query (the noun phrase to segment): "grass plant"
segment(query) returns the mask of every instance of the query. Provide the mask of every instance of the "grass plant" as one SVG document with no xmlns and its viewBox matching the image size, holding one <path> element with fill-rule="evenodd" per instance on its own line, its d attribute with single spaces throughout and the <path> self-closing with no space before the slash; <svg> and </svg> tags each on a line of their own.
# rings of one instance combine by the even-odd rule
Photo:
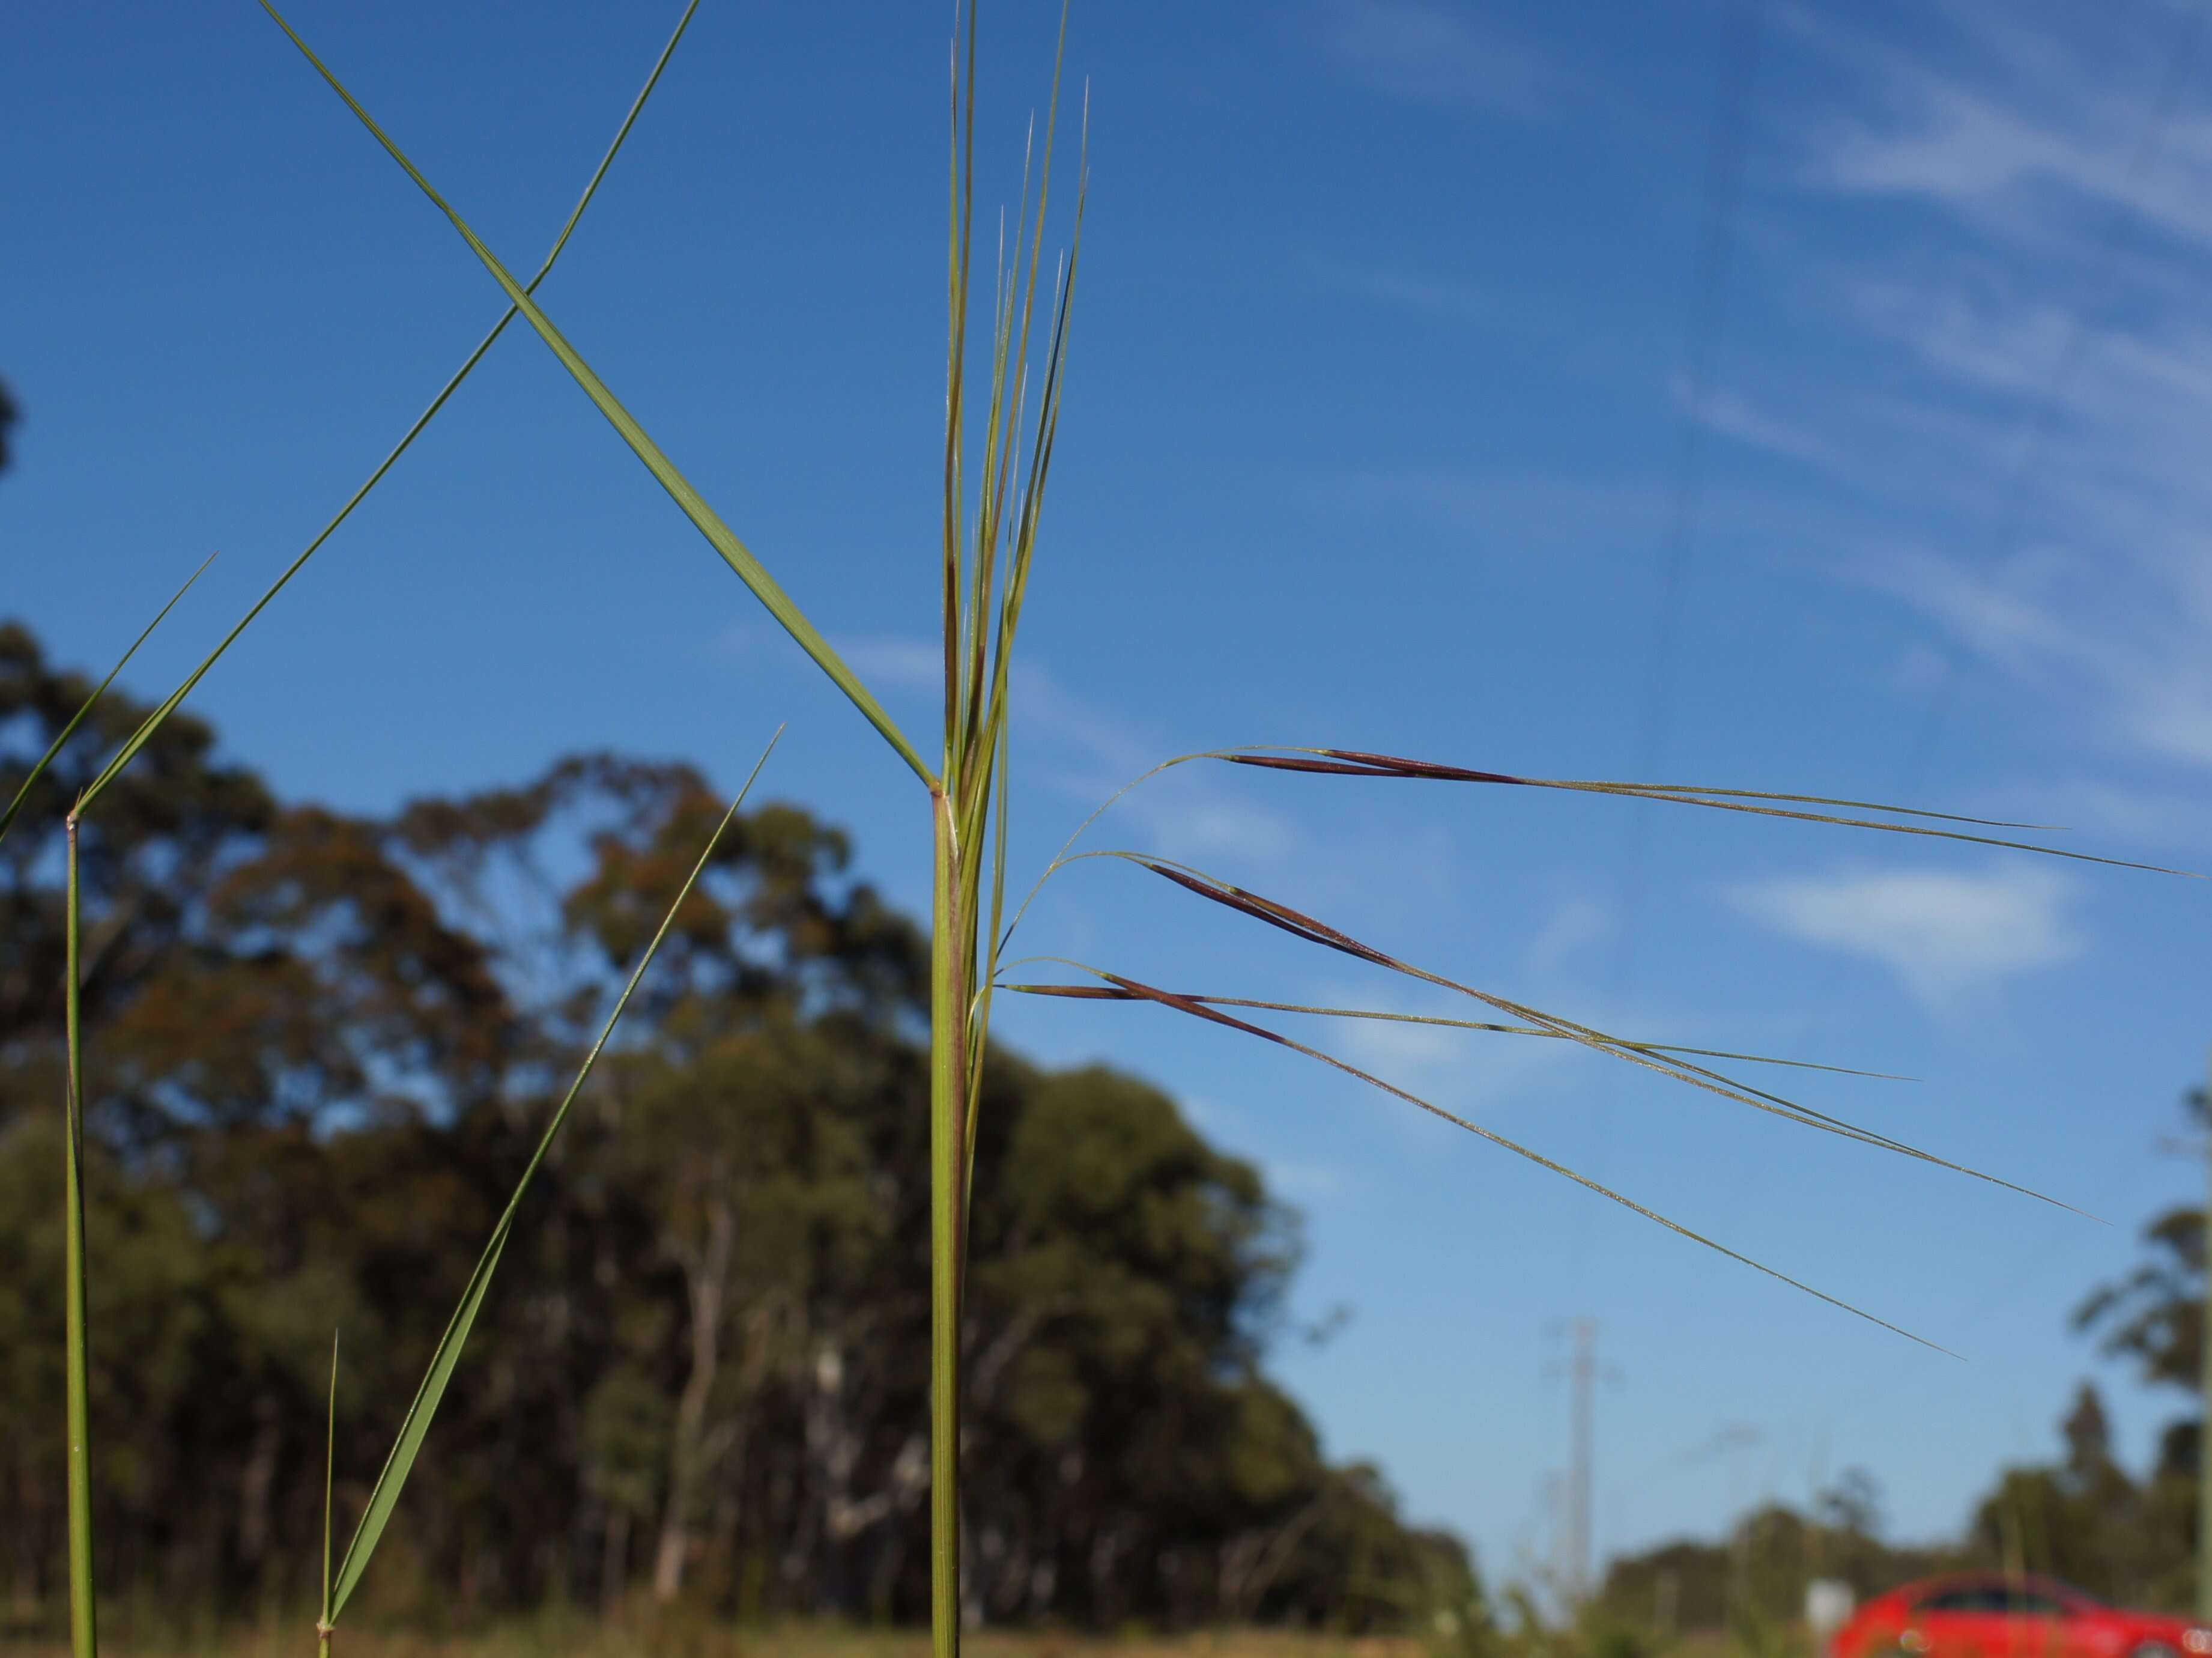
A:
<svg viewBox="0 0 2212 1658">
<path fill-rule="evenodd" d="M 943 728 L 928 757 L 570 343 L 533 296 L 577 227 L 693 16 L 691 0 L 549 253 L 527 282 L 516 277 L 269 2 L 261 1 L 277 27 L 453 230 L 506 299 L 506 311 L 380 463 L 234 627 L 118 751 L 68 814 L 68 1422 L 72 1653 L 96 1652 L 86 1387 L 88 1299 L 82 1253 L 82 1035 L 78 1019 L 77 844 L 100 794 L 234 642 L 397 463 L 513 321 L 521 317 L 729 569 L 854 706 L 918 786 L 932 844 L 930 1047 L 932 1654 L 956 1658 L 960 1638 L 960 1328 L 975 1116 L 995 991 L 1153 1005 L 1292 1051 L 1430 1112 L 1689 1239 L 1893 1331 L 1892 1325 L 1658 1214 L 1630 1197 L 1328 1052 L 1242 1016 L 1261 1009 L 1364 1021 L 1408 1017 L 1371 1009 L 1308 1006 L 1165 989 L 1074 962 L 1089 983 L 1005 983 L 1003 954 L 1022 917 L 1005 915 L 1009 710 L 1014 655 L 1043 511 L 1069 358 L 1069 322 L 1081 247 L 1085 186 L 1081 155 L 1063 254 L 1047 263 L 1066 21 L 1064 8 L 1046 115 L 1033 134 L 1012 229 L 983 296 L 974 270 L 978 24 L 972 3 L 956 16 L 948 179 L 946 388 L 941 537 Z M 1564 1040 L 1790 1121 L 1987 1179 L 1996 1179 L 1753 1085 L 1705 1063 L 1791 1064 L 1803 1062 L 1626 1039 L 1415 966 L 1277 899 L 1139 850 L 1068 851 L 1046 869 L 1038 884 L 1083 858 L 1110 859 L 1296 939 L 1467 997 L 1509 1021 L 1431 1021 L 1470 1031 Z M 1989 832 L 2031 827 L 1826 796 L 1668 784 L 1534 778 L 1358 751 L 1243 748 L 1180 757 L 1155 769 L 1204 760 L 1334 779 L 1539 787 L 2119 863 Z M 400 1423 L 387 1461 L 333 1570 L 327 1497 L 319 1643 L 325 1653 L 396 1509 L 537 1170 L 687 894 L 685 882 L 520 1176 Z"/>
<path fill-rule="evenodd" d="M 347 1631 L 348 1658 L 924 1658 L 930 1648 L 924 1632 L 801 1622 L 734 1631 L 689 1612 L 609 1621 L 551 1609 L 536 1617 L 504 1621 L 482 1629 L 441 1634 L 368 1623 Z M 1170 1637 L 1133 1629 L 1103 1635 L 1054 1631 L 979 1631 L 968 1638 L 971 1658 L 1468 1658 L 1454 1648 L 1412 1637 L 1357 1637 L 1305 1631 L 1198 1631 Z M 213 1627 L 196 1633 L 124 1625 L 112 1649 L 124 1658 L 286 1658 L 298 1650 L 297 1625 L 271 1619 L 258 1624 Z M 9 1648 L 12 1658 L 60 1658 L 65 1646 L 31 1644 Z M 1561 1649 L 1546 1658 L 1612 1658 Z M 1717 1648 L 1696 1658 L 1755 1658 Z"/>
</svg>

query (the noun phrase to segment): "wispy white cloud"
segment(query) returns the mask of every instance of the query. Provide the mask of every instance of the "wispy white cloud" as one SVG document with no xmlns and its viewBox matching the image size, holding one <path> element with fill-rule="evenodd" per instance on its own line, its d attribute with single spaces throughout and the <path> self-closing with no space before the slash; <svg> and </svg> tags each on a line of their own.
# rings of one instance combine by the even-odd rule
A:
<svg viewBox="0 0 2212 1658">
<path fill-rule="evenodd" d="M 1391 1021 L 1348 1020 L 1335 1023 L 1320 1045 L 1395 1083 L 1416 1089 L 1474 1064 L 1481 1035 L 1443 1027 Z M 1371 988 L 1363 996 L 1337 1004 L 1363 1006 L 1383 1012 L 1406 1011 L 1390 997 L 1376 997 Z M 1474 1018 L 1486 1011 L 1471 1004 L 1447 1016 Z"/>
<path fill-rule="evenodd" d="M 1562 69 L 1547 54 L 1474 6 L 1449 0 L 1318 0 L 1307 13 L 1308 34 L 1322 52 L 1346 71 L 1393 95 L 1424 101 L 1465 101 L 1515 113 L 1532 113 L 1558 92 L 1565 78 Z"/>
<path fill-rule="evenodd" d="M 1258 1167 L 1272 1197 L 1311 1206 L 1341 1197 L 1356 1187 L 1356 1179 L 1342 1166 L 1317 1160 L 1285 1157 L 1264 1149 L 1269 1136 L 1264 1116 L 1243 1101 L 1227 1104 L 1211 1095 L 1186 1094 L 1181 1101 L 1182 1110 L 1192 1125 L 1209 1138 L 1231 1144 Z"/>
<path fill-rule="evenodd" d="M 1265 1156 L 1259 1159 L 1261 1173 L 1273 1196 L 1309 1205 L 1342 1197 L 1350 1186 L 1346 1173 L 1341 1167 L 1316 1161 Z"/>
<path fill-rule="evenodd" d="M 1297 261 L 1298 271 L 1314 285 L 1327 291 L 1430 315 L 1499 317 L 1507 310 L 1498 296 L 1474 283 L 1408 263 L 1351 259 L 1310 252 Z"/>
<path fill-rule="evenodd" d="M 1533 973 L 1553 975 L 1614 934 L 1615 917 L 1607 906 L 1587 896 L 1570 898 L 1555 905 L 1539 923 L 1526 949 L 1527 964 Z"/>
<path fill-rule="evenodd" d="M 1851 579 L 1888 591 L 1936 622 L 1972 656 L 2021 685 L 2055 694 L 2069 716 L 2123 739 L 2137 755 L 2192 768 L 2212 768 L 2212 660 L 2203 643 L 2212 631 L 2212 609 L 2198 591 L 2208 559 L 2197 548 L 2170 548 L 2172 564 L 2141 571 L 2129 582 L 2118 559 L 2095 562 L 2076 546 L 2014 560 L 2013 568 L 1985 574 L 1957 559 L 1902 553 L 1861 563 Z"/>
<path fill-rule="evenodd" d="M 2212 802 L 2203 792 L 2117 783 L 2103 778 L 2078 777 L 2061 779 L 2037 778 L 2033 786 L 2015 789 L 2011 805 L 1996 808 L 2008 815 L 2037 814 L 2073 831 L 2125 837 L 2137 842 L 2172 849 L 2185 849 L 2184 859 L 2201 856 L 2201 849 L 2212 837 Z"/>
<path fill-rule="evenodd" d="M 2114 209 L 2182 241 L 2212 247 L 2212 120 L 2165 95 L 2189 18 L 2179 9 L 2130 43 L 2139 49 L 2089 55 L 2051 27 L 2066 19 L 2002 8 L 1951 8 L 1940 70 L 1925 52 L 1908 52 L 1801 7 L 1779 13 L 1783 26 L 1846 73 L 1857 96 L 1851 106 L 1811 115 L 1804 179 L 1819 187 L 1854 195 L 1910 197 L 1936 204 L 1989 229 L 2065 253 L 2087 216 L 2106 219 Z M 1932 8 L 1917 20 L 1941 31 L 1941 16 Z M 2081 24 L 2103 30 L 2106 21 L 2082 13 Z"/>
<path fill-rule="evenodd" d="M 910 692 L 936 692 L 944 683 L 942 647 L 935 642 L 888 636 L 848 640 L 839 646 L 840 654 L 864 680 L 890 689 Z"/>
<path fill-rule="evenodd" d="M 1492 551 L 1502 556 L 1548 554 L 1567 549 L 1586 551 L 1625 544 L 1649 547 L 1667 497 L 1661 485 L 1589 476 L 1546 478 L 1486 470 L 1479 472 L 1437 467 L 1374 467 L 1341 475 L 1335 485 L 1345 496 L 1367 504 L 1400 509 L 1493 540 Z"/>
<path fill-rule="evenodd" d="M 1861 19 L 1783 5 L 1778 23 L 1820 66 L 1822 91 L 1777 117 L 1799 161 L 1788 183 L 1818 210 L 1805 223 L 1806 300 L 1859 347 L 1856 359 L 1832 368 L 1797 436 L 1854 460 L 1866 503 L 1893 516 L 1898 533 L 1834 541 L 1833 575 L 1902 603 L 1942 629 L 1960 659 L 1998 674 L 2054 728 L 2076 728 L 2128 761 L 2212 767 L 2212 470 L 2203 466 L 2202 433 L 2212 428 L 2212 332 L 2202 320 L 2202 284 L 2212 270 L 2212 121 L 2197 91 L 2166 96 L 2185 15 L 2170 9 L 2087 53 L 2073 29 L 2092 27 L 2088 15 L 1947 5 L 1918 14 L 1908 45 L 1884 39 Z M 1850 241 L 1818 244 L 1838 201 L 1849 202 Z M 1869 235 L 1884 207 L 1911 212 Z"/>
<path fill-rule="evenodd" d="M 1018 662 L 1015 668 L 1018 765 L 1034 765 L 1039 779 L 1071 804 L 1087 813 L 1173 753 L 1124 717 L 1083 698 L 1041 666 Z M 1140 829 L 1146 849 L 1196 863 L 1227 856 L 1269 863 L 1289 856 L 1298 838 L 1290 820 L 1224 783 L 1219 768 L 1192 765 L 1157 776 L 1115 802 L 1109 814 Z"/>
<path fill-rule="evenodd" d="M 1677 405 L 1713 432 L 1753 447 L 1811 463 L 1831 472 L 1856 473 L 1858 470 L 1836 446 L 1811 430 L 1784 420 L 1757 406 L 1741 392 L 1717 387 L 1708 387 L 1702 397 L 1695 396 L 1686 378 L 1678 378 L 1672 388 Z"/>
<path fill-rule="evenodd" d="M 1538 1098 L 1551 1100 L 1561 1071 L 1571 1068 L 1582 1053 L 1573 1043 L 1392 1019 L 1333 1019 L 1261 1014 L 1252 1016 L 1448 1109 L 1470 1113 L 1507 1112 Z M 1318 1004 L 1392 1014 L 1513 1023 L 1507 1016 L 1474 1001 L 1459 997 L 1425 997 L 1386 983 L 1368 980 L 1328 982 L 1309 992 Z M 1420 1135 L 1443 1125 L 1408 1106 L 1406 1114 L 1379 1097 L 1374 1101 Z"/>
<path fill-rule="evenodd" d="M 2078 954 L 2082 942 L 2066 921 L 2071 885 L 2053 872 L 2019 865 L 1978 875 L 1936 869 L 1892 869 L 1774 880 L 1737 886 L 1728 895 L 1742 912 L 1789 937 L 1869 959 L 1893 971 L 1922 1003 L 1941 1010 L 1953 1006 L 1961 996 L 2021 973 L 2059 965 Z"/>
</svg>

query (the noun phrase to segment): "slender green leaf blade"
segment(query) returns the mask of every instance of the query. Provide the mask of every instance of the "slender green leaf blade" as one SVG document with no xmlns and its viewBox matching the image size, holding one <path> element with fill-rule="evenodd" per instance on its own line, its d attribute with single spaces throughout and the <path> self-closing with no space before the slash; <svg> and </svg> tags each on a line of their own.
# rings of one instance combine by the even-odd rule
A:
<svg viewBox="0 0 2212 1658">
<path fill-rule="evenodd" d="M 129 763 L 228 649 L 380 484 L 488 353 L 518 313 L 512 303 L 373 472 L 186 679 L 148 718 L 88 789 L 80 808 L 88 806 Z M 543 262 L 526 289 L 533 292 L 548 276 L 599 189 L 688 27 L 700 0 L 691 0 Z"/>
<path fill-rule="evenodd" d="M 512 1228 L 509 1217 L 503 1216 L 471 1277 L 456 1310 L 439 1344 L 340 1566 L 325 1622 L 335 1624 L 367 1568 L 405 1484 L 471 1329 Z"/>
<path fill-rule="evenodd" d="M 780 727 L 704 848 L 622 991 L 602 1029 L 543 1133 L 482 1253 L 410 1408 L 340 1566 L 332 1605 L 326 1621 L 334 1622 L 358 1585 L 402 1492 L 478 1313 L 523 1199 L 575 1100 L 682 906 L 708 865 L 781 735 Z"/>
<path fill-rule="evenodd" d="M 216 555 L 210 553 L 132 643 L 31 768 L 4 812 L 0 814 L 0 838 L 3 838 L 18 815 L 38 780 L 142 645 L 210 565 Z M 86 802 L 79 802 L 80 812 Z"/>
<path fill-rule="evenodd" d="M 65 1395 L 68 1571 L 73 1658 L 97 1658 L 97 1613 L 88 1402 L 88 1309 L 83 1186 L 84 1119 L 82 1055 L 81 891 L 77 813 L 71 812 L 66 822 L 65 970 L 64 1007 L 66 1057 L 65 1190 Z"/>
<path fill-rule="evenodd" d="M 323 1518 L 322 1577 L 320 1611 L 318 1626 L 319 1637 L 327 1645 L 333 1614 L 332 1598 L 332 1518 L 335 1458 L 335 1410 L 338 1371 L 339 1335 L 334 1329 L 331 1363 L 326 1423 L 325 1490 Z"/>
<path fill-rule="evenodd" d="M 924 783 L 934 788 L 936 777 L 890 716 L 758 560 L 685 478 L 483 241 L 316 55 L 269 0 L 261 0 L 270 15 L 377 141 L 441 212 L 605 417 L 725 562 Z"/>
</svg>

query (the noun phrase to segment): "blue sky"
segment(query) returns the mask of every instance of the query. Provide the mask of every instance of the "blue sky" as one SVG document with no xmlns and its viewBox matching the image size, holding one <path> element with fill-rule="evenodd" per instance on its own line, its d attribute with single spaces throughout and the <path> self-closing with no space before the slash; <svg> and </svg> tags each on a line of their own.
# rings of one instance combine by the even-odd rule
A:
<svg viewBox="0 0 2212 1658">
<path fill-rule="evenodd" d="M 1324 742 L 1561 777 L 1667 776 L 2039 818 L 2117 856 L 2201 866 L 2212 808 L 2212 472 L 2200 458 L 2212 397 L 2212 53 L 2180 3 L 1494 5 L 1468 0 L 1316 0 L 1239 7 L 1079 4 L 1069 56 L 1091 88 L 1093 188 L 1066 409 L 1018 685 L 1015 866 L 1035 870 L 1092 804 L 1161 757 L 1237 741 Z M 1560 1321 L 1588 1314 L 1620 1377 L 1598 1399 L 1596 1532 L 1602 1551 L 1722 1525 L 1735 1502 L 1867 1467 L 1900 1535 L 1951 1533 L 2002 1460 L 2045 1454 L 2074 1381 L 2103 1376 L 2134 1457 L 2172 1411 L 2067 1330 L 2071 1306 L 2134 1259 L 2138 1226 L 2201 1178 L 2155 1149 L 2212 1040 L 2204 887 L 1990 851 L 1547 793 L 1342 783 L 1192 766 L 1145 786 L 1092 834 L 1202 863 L 1452 976 L 1626 1033 L 1876 1066 L 1921 1082 L 1808 1081 L 1798 1097 L 2094 1210 L 2107 1226 L 1539 1044 L 1370 1026 L 1319 1039 L 1717 1238 L 1965 1355 L 1937 1356 L 1668 1235 L 1550 1175 L 1291 1057 L 1139 1008 L 1011 1006 L 1005 1038 L 1054 1062 L 1103 1057 L 1158 1079 L 1308 1216 L 1301 1316 L 1354 1310 L 1334 1340 L 1276 1356 L 1338 1454 L 1379 1459 L 1416 1514 L 1462 1528 L 1494 1578 L 1548 1563 L 1568 1423 Z M 0 74 L 6 286 L 0 362 L 28 413 L 0 505 L 0 599 L 69 661 L 104 664 L 207 550 L 224 555 L 129 677 L 142 695 L 165 691 L 356 485 L 501 308 L 481 269 L 255 9 L 84 4 L 15 18 Z M 768 9 L 710 0 L 542 301 L 574 342 L 910 728 L 927 730 L 941 364 L 945 9 L 873 4 Z M 920 908 L 927 843 L 913 781 L 791 649 L 532 338 L 514 330 L 420 446 L 207 681 L 195 704 L 284 789 L 363 810 L 526 773 L 596 745 L 696 759 L 732 785 L 776 722 L 792 722 L 769 783 L 856 830 L 866 873 Z M 511 265 L 534 265 L 649 64 L 676 9 L 302 4 L 295 21 Z M 1048 887 L 1020 941 L 1196 990 L 1455 1012 L 1097 861 Z M 986 199 L 1009 198 L 1050 57 L 1050 9 L 1006 0 L 986 14 Z M 1711 1449 L 1731 1423 L 1757 1433 L 1735 1462 Z"/>
</svg>

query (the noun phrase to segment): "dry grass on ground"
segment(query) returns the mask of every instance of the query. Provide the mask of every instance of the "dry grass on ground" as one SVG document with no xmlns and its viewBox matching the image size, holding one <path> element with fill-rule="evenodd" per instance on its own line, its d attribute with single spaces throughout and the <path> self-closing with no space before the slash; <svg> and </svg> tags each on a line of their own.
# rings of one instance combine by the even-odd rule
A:
<svg viewBox="0 0 2212 1658">
<path fill-rule="evenodd" d="M 550 1618 L 474 1633 L 439 1636 L 416 1632 L 343 1629 L 334 1643 L 334 1658 L 927 1658 L 930 1642 L 927 1630 L 877 1631 L 800 1624 L 762 1629 L 691 1619 L 617 1626 Z M 1115 1637 L 1047 1631 L 980 1632 L 963 1640 L 969 1658 L 1427 1658 L 1423 1644 L 1409 1639 L 1357 1638 L 1268 1631 L 1239 1631 L 1164 1637 L 1132 1633 Z M 311 1620 L 257 1627 L 234 1625 L 191 1637 L 144 1637 L 126 1626 L 102 1629 L 103 1658 L 311 1658 L 315 1646 Z M 3 1658 L 65 1658 L 66 1643 L 0 1642 Z"/>
</svg>

